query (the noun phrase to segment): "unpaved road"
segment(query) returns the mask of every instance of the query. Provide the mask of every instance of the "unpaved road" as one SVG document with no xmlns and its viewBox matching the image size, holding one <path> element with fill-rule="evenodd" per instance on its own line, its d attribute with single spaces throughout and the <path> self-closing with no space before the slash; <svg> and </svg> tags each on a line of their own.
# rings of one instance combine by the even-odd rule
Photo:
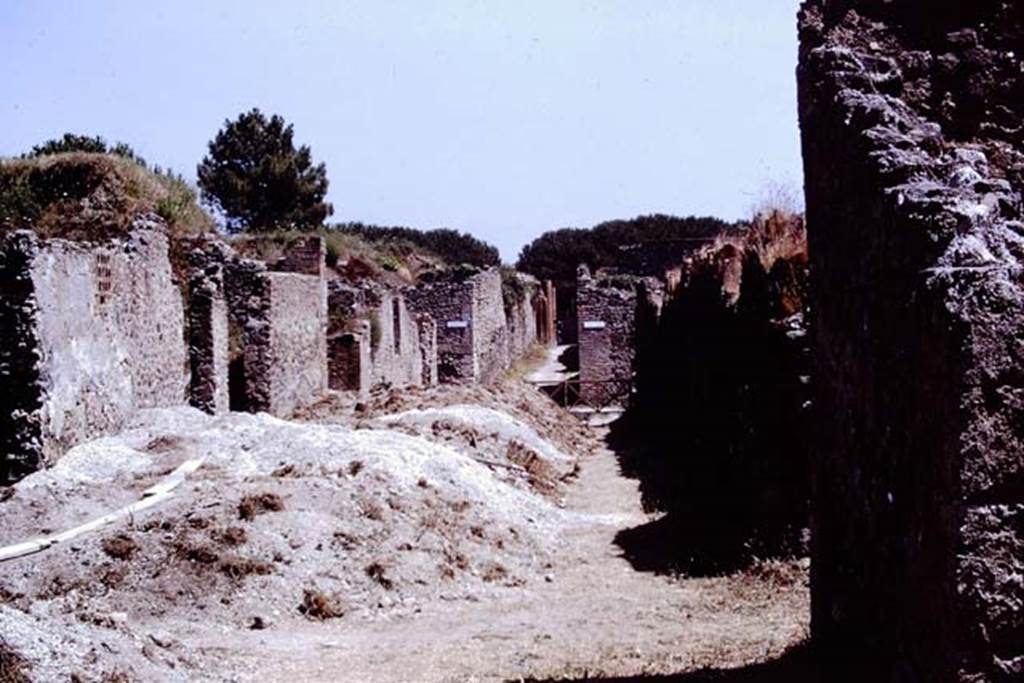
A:
<svg viewBox="0 0 1024 683">
<path fill-rule="evenodd" d="M 229 630 L 219 634 L 205 628 L 181 639 L 215 675 L 245 679 L 300 681 L 328 680 L 377 681 L 516 680 L 522 678 L 579 678 L 589 675 L 622 676 L 689 671 L 704 667 L 731 668 L 773 658 L 806 636 L 808 600 L 804 573 L 796 563 L 730 577 L 679 580 L 635 571 L 613 542 L 617 532 L 650 521 L 641 508 L 637 482 L 621 477 L 614 453 L 604 450 L 584 460 L 580 475 L 568 495 L 567 507 L 585 514 L 593 522 L 574 529 L 571 536 L 561 540 L 562 554 L 546 575 L 481 599 L 429 602 L 416 615 L 370 620 L 341 619 L 288 625 L 280 630 L 247 631 Z"/>
</svg>

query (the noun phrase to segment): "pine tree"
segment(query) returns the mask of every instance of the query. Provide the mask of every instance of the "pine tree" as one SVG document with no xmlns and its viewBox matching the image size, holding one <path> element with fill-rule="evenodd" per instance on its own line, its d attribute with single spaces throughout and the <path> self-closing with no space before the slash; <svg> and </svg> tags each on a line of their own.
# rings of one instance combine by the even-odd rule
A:
<svg viewBox="0 0 1024 683">
<path fill-rule="evenodd" d="M 325 164 L 313 165 L 309 146 L 294 147 L 293 126 L 276 114 L 268 118 L 256 107 L 232 121 L 227 121 L 209 145 L 208 154 L 198 166 L 198 182 L 204 201 L 223 214 L 228 230 L 233 232 L 248 231 L 305 230 L 318 228 L 333 211 L 333 206 L 323 201 L 328 188 Z"/>
</svg>

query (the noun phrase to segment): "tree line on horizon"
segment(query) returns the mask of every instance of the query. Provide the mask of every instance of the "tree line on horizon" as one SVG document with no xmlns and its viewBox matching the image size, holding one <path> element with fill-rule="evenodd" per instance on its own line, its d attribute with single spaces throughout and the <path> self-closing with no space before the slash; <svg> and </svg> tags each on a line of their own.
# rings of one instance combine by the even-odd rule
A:
<svg viewBox="0 0 1024 683">
<path fill-rule="evenodd" d="M 329 184 L 325 163 L 315 163 L 309 145 L 295 146 L 293 126 L 278 115 L 267 116 L 256 107 L 225 123 L 208 144 L 208 151 L 197 167 L 198 188 L 203 204 L 222 218 L 223 227 L 228 233 L 333 230 L 349 233 L 371 242 L 406 241 L 432 252 L 449 263 L 468 263 L 482 268 L 501 264 L 496 247 L 467 233 L 447 228 L 427 230 L 395 226 L 384 227 L 355 222 L 326 225 L 326 221 L 333 213 L 333 206 L 325 200 Z M 712 217 L 680 217 L 658 214 L 605 222 L 588 229 L 568 228 L 547 231 L 522 249 L 515 267 L 539 278 L 565 282 L 574 279 L 577 266 L 582 263 L 594 268 L 620 265 L 621 247 L 639 242 L 709 237 L 735 226 Z M 108 144 L 102 137 L 67 133 L 61 138 L 46 141 L 22 156 L 30 158 L 69 152 L 103 153 L 124 157 L 149 169 L 147 162 L 125 143 Z M 174 175 L 155 166 L 154 172 Z"/>
</svg>

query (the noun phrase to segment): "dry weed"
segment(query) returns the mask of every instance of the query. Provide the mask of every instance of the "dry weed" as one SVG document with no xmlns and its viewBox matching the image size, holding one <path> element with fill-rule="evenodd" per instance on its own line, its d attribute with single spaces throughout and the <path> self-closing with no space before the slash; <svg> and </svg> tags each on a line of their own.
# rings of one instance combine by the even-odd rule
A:
<svg viewBox="0 0 1024 683">
<path fill-rule="evenodd" d="M 272 511 L 276 512 L 284 509 L 284 500 L 278 495 L 271 492 L 265 492 L 258 494 L 253 494 L 245 496 L 238 505 L 238 513 L 240 518 L 246 521 L 252 521 L 258 515 L 263 513 Z"/>
</svg>

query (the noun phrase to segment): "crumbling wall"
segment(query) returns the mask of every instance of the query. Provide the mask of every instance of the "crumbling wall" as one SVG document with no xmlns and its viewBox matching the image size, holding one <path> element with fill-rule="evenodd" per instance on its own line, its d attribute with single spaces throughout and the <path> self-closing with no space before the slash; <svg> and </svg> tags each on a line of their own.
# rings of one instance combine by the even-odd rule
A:
<svg viewBox="0 0 1024 683">
<path fill-rule="evenodd" d="M 440 381 L 470 381 L 489 382 L 509 366 L 513 358 L 510 348 L 508 320 L 506 316 L 500 271 L 496 267 L 480 271 L 454 271 L 438 275 L 434 280 L 425 282 L 406 292 L 408 304 L 415 312 L 431 316 L 436 323 L 438 377 Z"/>
<path fill-rule="evenodd" d="M 614 426 L 613 436 L 621 445 L 624 471 L 639 478 L 645 504 L 668 513 L 656 523 L 662 531 L 664 567 L 692 575 L 737 571 L 759 558 L 804 554 L 808 520 L 809 474 L 806 452 L 808 373 L 802 315 L 807 277 L 807 250 L 801 218 L 779 213 L 756 220 L 745 236 L 695 253 L 678 271 L 675 285 L 658 313 L 657 297 L 641 308 L 636 331 L 636 392 L 630 411 Z M 623 534 L 627 556 L 643 534 Z"/>
<path fill-rule="evenodd" d="M 416 317 L 416 321 L 421 359 L 421 386 L 435 386 L 438 382 L 437 324 L 431 315 L 419 313 Z"/>
<path fill-rule="evenodd" d="M 187 343 L 190 367 L 189 403 L 213 415 L 230 410 L 230 388 L 229 383 L 230 345 L 229 309 L 225 284 L 226 265 L 233 255 L 229 247 L 218 239 L 207 236 L 180 239 L 178 246 L 188 265 Z"/>
<path fill-rule="evenodd" d="M 507 288 L 504 293 L 505 323 L 508 348 L 508 358 L 506 366 L 529 351 L 538 341 L 538 329 L 537 302 L 544 299 L 540 284 L 534 277 L 520 273 L 513 273 L 515 286 Z"/>
<path fill-rule="evenodd" d="M 557 297 L 554 285 L 549 279 L 542 283 L 541 287 L 531 302 L 534 312 L 537 341 L 541 344 L 547 346 L 557 344 Z"/>
<path fill-rule="evenodd" d="M 428 315 L 436 321 L 437 374 L 440 382 L 478 379 L 478 365 L 475 353 L 473 316 L 474 312 L 474 286 L 472 281 L 467 279 L 453 279 L 426 283 L 415 288 L 408 293 L 409 305 L 418 313 Z"/>
<path fill-rule="evenodd" d="M 253 382 L 260 381 L 267 383 L 267 391 L 257 390 L 254 394 L 267 396 L 267 403 L 256 408 L 275 415 L 288 416 L 296 409 L 310 404 L 323 396 L 327 387 L 326 326 L 326 311 L 324 283 L 320 278 L 292 273 L 273 272 L 264 274 L 267 284 L 266 292 L 269 298 L 265 321 L 269 331 L 267 356 L 268 360 L 261 378 L 253 377 Z"/>
<path fill-rule="evenodd" d="M 413 313 L 407 305 L 403 291 L 385 288 L 374 283 L 355 286 L 333 281 L 330 285 L 329 308 L 332 329 L 329 336 L 332 389 L 357 391 L 362 396 L 378 385 L 393 388 L 436 384 L 436 330 L 428 316 Z"/>
<path fill-rule="evenodd" d="M 187 374 L 184 340 L 184 316 L 180 292 L 172 278 L 166 237 L 156 231 L 136 230 L 126 240 L 89 244 L 58 240 L 40 240 L 30 232 L 17 232 L 4 238 L 0 277 L 4 323 L 11 322 L 0 334 L 1 381 L 5 387 L 18 387 L 9 401 L 12 412 L 4 418 L 4 478 L 15 478 L 48 464 L 77 442 L 119 429 L 137 409 L 181 404 L 185 399 Z"/>
<path fill-rule="evenodd" d="M 285 255 L 275 263 L 276 271 L 269 270 L 264 263 L 224 253 L 224 286 L 230 321 L 238 331 L 240 346 L 235 352 L 231 400 L 233 410 L 264 411 L 279 416 L 285 416 L 321 398 L 328 385 L 327 354 L 327 294 L 325 280 L 321 276 L 279 270 L 289 263 L 287 245 Z M 323 253 L 310 247 L 310 239 L 320 241 L 319 237 L 298 239 L 300 254 Z M 305 257 L 292 260 L 303 270 L 309 272 L 323 271 L 310 265 Z"/>
<path fill-rule="evenodd" d="M 372 348 L 372 381 L 374 385 L 384 385 L 396 388 L 421 385 L 423 373 L 422 366 L 423 360 L 419 347 L 419 331 L 416 321 L 408 309 L 403 293 L 392 290 L 378 290 L 368 304 L 380 327 L 380 334 Z"/>
<path fill-rule="evenodd" d="M 472 278 L 473 288 L 473 341 L 474 355 L 477 360 L 476 380 L 486 383 L 496 378 L 502 371 L 508 367 L 511 359 L 507 325 L 504 308 L 501 275 L 497 268 L 491 268 L 480 273 Z"/>
<path fill-rule="evenodd" d="M 809 0 L 801 16 L 800 103 L 812 272 L 811 322 L 817 432 L 813 460 L 812 636 L 835 672 L 857 672 L 861 680 L 978 681 L 1018 680 L 1024 673 L 1024 532 L 1020 522 L 1024 508 L 1024 348 L 1018 343 L 1024 324 L 1022 191 L 1024 174 L 1024 9 L 1019 3 L 900 0 L 867 2 Z"/>
<path fill-rule="evenodd" d="M 5 388 L 0 393 L 0 484 L 20 479 L 42 466 L 43 435 L 39 413 L 45 396 L 40 375 L 42 369 L 40 341 L 37 332 L 37 308 L 32 271 L 32 265 L 38 253 L 38 242 L 31 232 L 16 232 L 0 240 L 0 384 Z"/>
<path fill-rule="evenodd" d="M 576 295 L 578 330 L 580 397 L 583 402 L 598 405 L 614 400 L 626 400 L 631 392 L 636 351 L 636 316 L 638 308 L 636 281 L 631 278 L 619 280 L 592 278 L 585 266 L 581 266 Z"/>
<path fill-rule="evenodd" d="M 360 318 L 365 307 L 365 296 L 362 290 L 338 281 L 330 281 L 328 285 L 328 322 L 327 341 L 329 388 L 338 391 L 352 391 L 361 396 L 367 395 L 371 387 L 372 360 L 370 347 L 372 334 L 369 319 Z"/>
</svg>

